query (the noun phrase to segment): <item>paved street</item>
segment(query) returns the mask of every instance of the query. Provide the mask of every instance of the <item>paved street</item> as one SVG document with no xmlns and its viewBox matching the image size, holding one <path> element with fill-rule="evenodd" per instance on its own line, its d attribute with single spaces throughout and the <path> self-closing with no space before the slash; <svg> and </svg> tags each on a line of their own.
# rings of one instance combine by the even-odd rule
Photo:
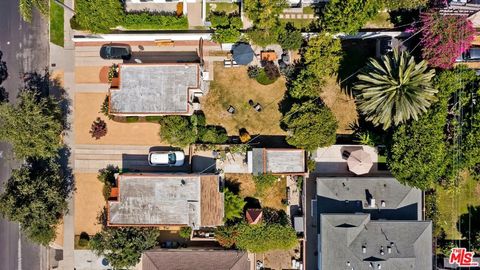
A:
<svg viewBox="0 0 480 270">
<path fill-rule="evenodd" d="M 9 75 L 9 77 L 2 85 L 9 93 L 10 100 L 14 101 L 19 89 L 22 85 L 22 73 L 36 70 L 41 72 L 48 64 L 48 25 L 46 21 L 40 18 L 39 14 L 34 14 L 33 23 L 31 24 L 24 23 L 21 19 L 18 12 L 18 0 L 6 0 L 0 2 L 0 25 L 2 25 L 2 33 L 0 36 L 0 49 L 3 53 L 3 61 L 6 61 Z M 30 243 L 26 239 L 19 240 L 19 229 L 18 224 L 12 223 L 0 218 L 0 270 L 30 269 L 34 270 L 41 269 L 45 262 L 45 249 Z M 12 167 L 19 164 L 12 159 L 10 148 L 5 143 L 0 143 L 0 184 L 3 188 L 3 183 L 8 179 Z"/>
</svg>

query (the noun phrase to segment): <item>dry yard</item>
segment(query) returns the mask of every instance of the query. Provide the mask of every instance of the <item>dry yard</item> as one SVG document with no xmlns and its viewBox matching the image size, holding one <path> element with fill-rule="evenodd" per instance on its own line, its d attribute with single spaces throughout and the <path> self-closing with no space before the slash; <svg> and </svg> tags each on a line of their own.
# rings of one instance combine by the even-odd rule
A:
<svg viewBox="0 0 480 270">
<path fill-rule="evenodd" d="M 97 173 L 76 173 L 75 176 L 76 190 L 74 203 L 75 213 L 74 220 L 75 218 L 75 235 L 80 235 L 81 232 L 85 232 L 92 235 L 101 230 L 101 224 L 98 224 L 97 219 L 98 215 L 106 205 L 106 202 L 102 194 L 103 185 L 97 178 Z"/>
<path fill-rule="evenodd" d="M 114 145 L 158 145 L 161 143 L 159 135 L 159 124 L 155 123 L 140 122 L 136 123 L 122 123 L 113 121 L 104 116 L 100 111 L 101 106 L 106 96 L 106 93 L 77 93 L 75 96 L 75 113 L 74 117 L 75 141 L 76 144 L 91 144 Z M 97 140 L 91 137 L 90 130 L 92 123 L 98 116 L 107 123 L 107 135 Z"/>
<path fill-rule="evenodd" d="M 222 63 L 216 62 L 214 67 L 215 79 L 210 86 L 210 91 L 207 96 L 201 100 L 203 110 L 206 116 L 207 123 L 213 125 L 217 125 L 225 127 L 229 135 L 238 135 L 240 128 L 246 128 L 250 134 L 275 135 L 284 135 L 285 133 L 280 127 L 279 123 L 282 116 L 278 109 L 278 104 L 283 98 L 286 88 L 284 79 L 280 78 L 273 84 L 265 86 L 248 77 L 246 67 L 224 68 Z M 260 103 L 263 108 L 262 112 L 256 112 L 248 102 L 251 98 L 255 103 Z M 230 105 L 237 109 L 233 115 L 227 112 Z"/>
</svg>

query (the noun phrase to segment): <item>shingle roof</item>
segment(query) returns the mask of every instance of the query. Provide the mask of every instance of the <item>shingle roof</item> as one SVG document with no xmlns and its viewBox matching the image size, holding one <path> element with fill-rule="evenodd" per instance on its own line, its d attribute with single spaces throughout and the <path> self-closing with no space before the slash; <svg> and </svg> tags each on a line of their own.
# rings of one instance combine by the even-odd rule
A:
<svg viewBox="0 0 480 270">
<path fill-rule="evenodd" d="M 317 182 L 318 209 L 320 213 L 354 213 L 361 212 L 370 213 L 374 219 L 417 220 L 421 218 L 421 210 L 422 192 L 418 189 L 403 185 L 394 178 L 390 177 L 318 177 Z M 371 198 L 375 198 L 375 207 L 370 207 Z"/>
<path fill-rule="evenodd" d="M 142 253 L 142 269 L 145 270 L 225 270 L 250 270 L 250 265 L 247 253 L 242 251 L 230 250 L 191 250 L 179 249 L 177 250 L 153 250 Z"/>
<path fill-rule="evenodd" d="M 370 221 L 370 214 L 322 214 L 320 219 L 321 223 L 320 232 L 320 269 L 326 270 L 333 269 L 344 269 L 369 270 L 376 269 L 380 269 L 399 270 L 411 269 L 416 270 L 432 269 L 432 227 L 430 221 Z"/>
</svg>

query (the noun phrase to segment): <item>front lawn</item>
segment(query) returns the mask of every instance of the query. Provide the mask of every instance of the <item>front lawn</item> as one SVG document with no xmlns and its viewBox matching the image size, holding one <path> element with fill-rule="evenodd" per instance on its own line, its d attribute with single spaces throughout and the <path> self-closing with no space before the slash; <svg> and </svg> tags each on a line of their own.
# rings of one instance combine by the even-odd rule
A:
<svg viewBox="0 0 480 270">
<path fill-rule="evenodd" d="M 50 41 L 55 44 L 63 47 L 64 45 L 64 8 L 57 4 L 52 0 L 50 2 Z M 62 0 L 60 1 L 63 2 Z"/>
<path fill-rule="evenodd" d="M 441 187 L 436 188 L 439 217 L 438 215 L 439 225 L 446 232 L 446 239 L 462 239 L 462 235 L 458 230 L 457 223 L 462 215 L 468 214 L 468 210 L 469 206 L 477 207 L 480 206 L 480 185 L 474 178 L 468 175 L 464 175 L 456 190 L 447 190 Z M 465 230 L 468 228 L 462 228 Z"/>
<path fill-rule="evenodd" d="M 281 78 L 269 85 L 262 85 L 255 80 L 248 77 L 246 67 L 224 68 L 222 63 L 216 62 L 214 69 L 214 80 L 210 86 L 210 90 L 207 96 L 201 99 L 202 109 L 206 117 L 207 124 L 222 126 L 226 129 L 229 135 L 238 135 L 241 128 L 245 128 L 250 134 L 275 135 L 284 135 L 287 133 L 280 128 L 280 121 L 282 116 L 278 109 L 278 104 L 283 98 L 286 89 L 285 84 L 285 80 Z M 253 100 L 254 104 L 258 103 L 262 106 L 262 110 L 258 112 L 249 104 L 249 100 Z M 227 110 L 232 105 L 235 109 L 235 114 L 230 114 Z"/>
<path fill-rule="evenodd" d="M 223 13 L 223 12 L 227 14 L 234 13 L 236 12 L 239 13 L 239 7 L 238 3 L 207 3 L 207 7 L 206 13 L 209 14 L 211 13 L 209 12 L 216 12 Z"/>
</svg>

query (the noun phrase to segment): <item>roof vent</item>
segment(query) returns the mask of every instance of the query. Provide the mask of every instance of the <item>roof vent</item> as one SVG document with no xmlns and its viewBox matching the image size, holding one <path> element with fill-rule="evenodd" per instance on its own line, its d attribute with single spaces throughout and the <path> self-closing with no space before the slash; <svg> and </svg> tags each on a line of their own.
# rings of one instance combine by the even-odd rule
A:
<svg viewBox="0 0 480 270">
<path fill-rule="evenodd" d="M 377 268 L 380 269 L 381 269 L 381 264 L 377 264 Z"/>
<path fill-rule="evenodd" d="M 389 245 L 387 248 L 388 255 L 389 254 L 393 253 L 392 252 L 392 249 Z"/>
<path fill-rule="evenodd" d="M 351 265 L 350 261 L 347 261 L 346 264 L 347 266 L 351 266 Z"/>
<path fill-rule="evenodd" d="M 183 178 L 181 181 L 181 186 L 185 186 L 186 184 L 186 182 Z"/>
<path fill-rule="evenodd" d="M 384 207 L 386 207 L 386 203 L 383 199 L 381 202 L 381 206 Z"/>
<path fill-rule="evenodd" d="M 381 246 L 380 249 L 380 255 L 384 255 L 385 254 L 383 246 Z"/>
<path fill-rule="evenodd" d="M 372 197 L 370 200 L 370 202 L 369 206 L 373 208 L 374 206 L 375 208 L 375 202 L 376 204 L 375 198 Z"/>
<path fill-rule="evenodd" d="M 369 264 L 370 269 L 371 267 L 372 269 L 374 265 L 371 261 Z"/>
<path fill-rule="evenodd" d="M 362 248 L 362 253 L 366 254 L 365 253 L 367 252 L 367 248 L 366 245 L 363 245 Z"/>
</svg>

